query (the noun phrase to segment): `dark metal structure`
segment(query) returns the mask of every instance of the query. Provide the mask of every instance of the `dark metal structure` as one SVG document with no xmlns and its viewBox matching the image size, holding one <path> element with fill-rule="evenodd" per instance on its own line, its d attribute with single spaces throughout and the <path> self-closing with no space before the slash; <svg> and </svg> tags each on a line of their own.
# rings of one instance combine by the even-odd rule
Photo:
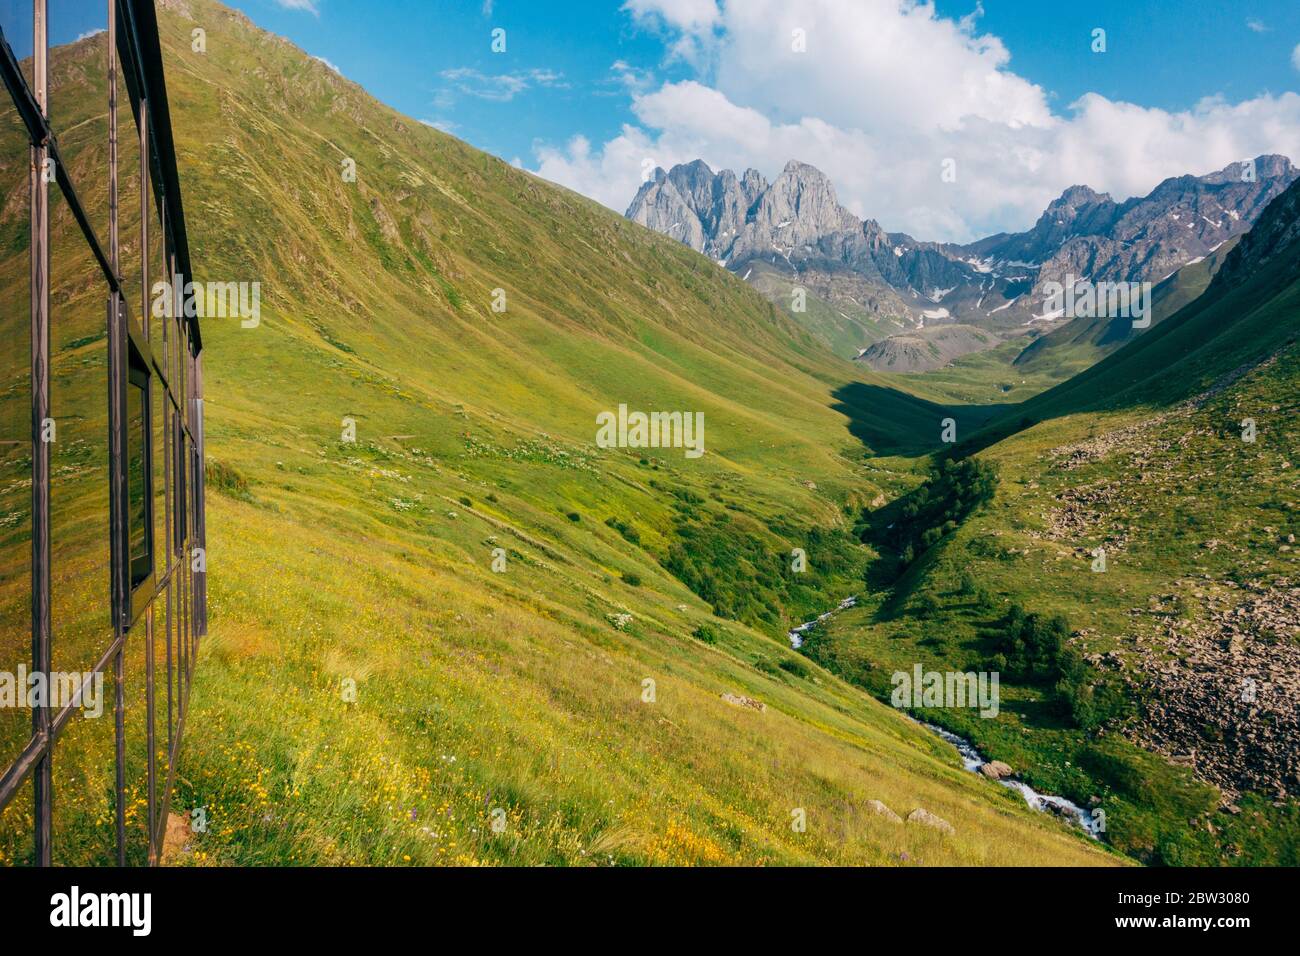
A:
<svg viewBox="0 0 1300 956">
<path fill-rule="evenodd" d="M 102 599 L 111 606 L 113 627 L 85 680 L 113 675 L 116 767 L 115 780 L 117 863 L 125 865 L 128 850 L 124 664 L 127 648 L 144 641 L 147 861 L 158 863 L 180 752 L 195 654 L 206 625 L 201 339 L 191 293 L 185 289 L 191 267 L 155 9 L 152 0 L 107 0 L 108 235 L 105 242 L 97 235 L 64 159 L 49 120 L 49 53 L 47 0 L 33 0 L 33 51 L 26 71 L 0 29 L 0 74 L 30 139 L 31 475 L 31 673 L 51 674 L 51 650 L 59 638 L 58 622 L 51 620 L 50 446 L 42 431 L 60 412 L 50 404 L 50 324 L 51 188 L 58 188 L 98 268 L 104 291 L 107 351 L 109 566 Z M 30 777 L 34 799 L 34 863 L 49 865 L 53 841 L 54 767 L 60 737 L 78 707 L 69 702 L 56 709 L 48 703 L 32 708 L 31 736 L 19 755 L 0 771 L 0 810 L 11 801 Z M 121 274 L 118 196 L 119 151 L 138 150 L 140 287 L 129 289 Z M 164 293 L 150 283 L 150 229 L 161 238 Z M 165 671 L 166 749 L 159 738 L 160 672 Z M 118 86 L 125 88 L 130 109 L 127 123 L 119 114 Z M 164 637 L 165 661 L 156 660 L 155 641 Z M 122 125 L 135 133 L 118 141 Z M 154 515 L 159 499 L 166 514 Z"/>
</svg>

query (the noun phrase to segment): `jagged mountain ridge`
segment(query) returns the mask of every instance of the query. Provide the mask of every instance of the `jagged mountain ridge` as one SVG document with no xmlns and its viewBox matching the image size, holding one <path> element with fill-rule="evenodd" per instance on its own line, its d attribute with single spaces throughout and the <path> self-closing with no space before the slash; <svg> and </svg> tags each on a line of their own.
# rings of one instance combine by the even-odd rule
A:
<svg viewBox="0 0 1300 956">
<path fill-rule="evenodd" d="M 657 171 L 640 189 L 626 212 L 627 218 L 679 240 L 747 279 L 759 262 L 767 271 L 779 271 L 834 308 L 909 333 L 930 324 L 967 324 L 1004 334 L 1046 331 L 1064 324 L 1063 317 L 1043 315 L 1041 285 L 1072 275 L 1097 281 L 1162 281 L 1187 264 L 1197 262 L 1248 229 L 1266 205 L 1295 180 L 1299 172 L 1286 156 L 1266 155 L 1202 176 L 1186 175 L 1165 180 L 1148 195 L 1119 202 L 1084 185 L 1068 187 L 1027 232 L 991 236 L 968 245 L 922 242 L 904 233 L 888 233 L 874 219 L 861 220 L 839 204 L 832 182 L 816 168 L 793 159 L 770 184 L 757 170 L 713 172 L 702 160 Z"/>
</svg>

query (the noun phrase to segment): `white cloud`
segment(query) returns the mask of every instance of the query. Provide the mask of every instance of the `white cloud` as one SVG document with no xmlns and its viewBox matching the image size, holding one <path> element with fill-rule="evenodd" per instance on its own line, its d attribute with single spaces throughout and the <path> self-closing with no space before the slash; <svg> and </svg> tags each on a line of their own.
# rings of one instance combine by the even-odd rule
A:
<svg viewBox="0 0 1300 956">
<path fill-rule="evenodd" d="M 322 56 L 318 56 L 312 55 L 312 58 L 318 61 L 337 74 L 342 75 L 342 72 L 333 62 Z"/>
<path fill-rule="evenodd" d="M 499 74 L 486 74 L 475 69 L 462 67 L 442 71 L 439 76 L 450 83 L 455 91 L 473 97 L 498 102 L 507 102 L 526 90 L 536 87 L 567 88 L 568 84 L 564 82 L 562 74 L 547 69 L 537 69 Z M 449 102 L 444 95 L 439 103 L 442 108 L 449 106 Z"/>
<path fill-rule="evenodd" d="M 1300 69 L 1300 44 L 1297 44 L 1292 53 L 1292 63 L 1298 71 Z"/>
<path fill-rule="evenodd" d="M 276 3 L 283 8 L 291 10 L 298 10 L 310 13 L 319 17 L 319 10 L 317 0 L 275 0 Z"/>
<path fill-rule="evenodd" d="M 1260 33 L 1270 32 L 1270 29 L 1267 24 L 1255 17 L 1249 17 L 1246 22 L 1247 28 L 1253 32 Z"/>
<path fill-rule="evenodd" d="M 669 60 L 685 60 L 701 70 L 706 67 L 709 53 L 716 44 L 715 28 L 720 24 L 721 12 L 716 0 L 626 0 L 622 9 L 630 13 L 638 25 L 673 35 L 668 44 Z"/>
<path fill-rule="evenodd" d="M 79 34 L 75 38 L 74 42 L 78 42 L 85 39 L 107 32 L 104 28 L 95 28 Z"/>
<path fill-rule="evenodd" d="M 652 70 L 636 67 L 621 59 L 614 62 L 610 68 L 611 77 L 615 83 L 632 92 L 643 92 L 649 89 L 655 83 L 655 76 Z"/>
<path fill-rule="evenodd" d="M 715 0 L 627 0 L 623 8 L 631 13 L 638 21 L 658 21 L 667 27 L 688 32 L 707 31 L 719 21 L 719 9 Z"/>
<path fill-rule="evenodd" d="M 640 22 L 652 18 L 671 33 L 669 46 L 688 36 L 709 65 L 695 80 L 671 82 L 632 95 L 635 122 L 598 147 L 577 136 L 564 146 L 537 148 L 537 173 L 591 196 L 621 213 L 642 181 L 645 159 L 665 168 L 701 157 L 715 169 L 756 167 L 771 179 L 792 157 L 813 164 L 831 176 L 842 203 L 857 214 L 924 239 L 968 240 L 1001 229 L 1025 229 L 1066 186 L 1081 182 L 1122 198 L 1147 192 L 1166 176 L 1206 172 L 1263 152 L 1281 152 L 1300 160 L 1300 96 L 1289 92 L 1232 104 L 1214 98 L 1178 113 L 1088 96 L 1055 111 L 1045 90 L 1010 70 L 1010 54 L 999 38 L 977 33 L 977 12 L 961 20 L 941 19 L 931 5 L 902 0 L 723 0 L 629 0 L 625 6 Z M 939 172 L 946 158 L 957 160 L 957 183 L 944 183 Z M 790 42 L 795 28 L 806 31 L 807 53 L 795 53 Z"/>
</svg>

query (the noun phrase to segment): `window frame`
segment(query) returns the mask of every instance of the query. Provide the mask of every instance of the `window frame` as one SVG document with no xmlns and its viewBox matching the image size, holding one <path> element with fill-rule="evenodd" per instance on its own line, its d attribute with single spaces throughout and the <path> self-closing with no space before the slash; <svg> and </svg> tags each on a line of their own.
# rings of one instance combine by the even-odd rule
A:
<svg viewBox="0 0 1300 956">
<path fill-rule="evenodd" d="M 124 452 L 123 468 L 128 470 L 132 439 L 127 413 L 129 388 L 141 388 L 143 393 L 142 440 L 144 512 L 145 556 L 138 559 L 132 557 L 131 548 L 132 529 L 128 481 L 123 482 L 123 513 L 128 519 L 122 523 L 122 554 L 126 556 L 129 595 L 127 625 L 133 624 L 151 601 L 156 590 L 157 537 L 154 532 L 153 467 L 155 453 L 152 423 L 153 414 L 152 401 L 154 388 L 165 384 L 156 378 L 157 368 L 149 345 L 137 328 L 133 318 L 127 320 L 127 376 L 118 400 L 121 404 L 121 447 Z"/>
</svg>

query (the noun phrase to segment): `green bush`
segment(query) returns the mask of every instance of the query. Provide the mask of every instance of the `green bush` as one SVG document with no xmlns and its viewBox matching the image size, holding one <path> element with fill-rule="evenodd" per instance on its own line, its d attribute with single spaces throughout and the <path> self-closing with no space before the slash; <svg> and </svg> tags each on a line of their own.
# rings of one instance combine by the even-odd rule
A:
<svg viewBox="0 0 1300 956">
<path fill-rule="evenodd" d="M 622 580 L 630 586 L 637 587 L 641 585 L 642 581 L 641 577 L 637 574 L 633 572 L 624 572 L 622 575 Z"/>
<path fill-rule="evenodd" d="M 1077 653 L 1067 650 L 1060 658 L 1061 677 L 1056 686 L 1056 691 L 1063 708 L 1077 726 L 1085 730 L 1091 730 L 1128 715 L 1130 704 L 1122 684 L 1117 677 L 1099 671 L 1081 658 Z"/>
<path fill-rule="evenodd" d="M 783 670 L 799 678 L 807 678 L 810 673 L 809 669 L 802 661 L 797 658 L 784 658 L 779 661 L 778 666 Z"/>
<path fill-rule="evenodd" d="M 994 497 L 998 481 L 996 468 L 991 464 L 971 457 L 957 461 L 949 460 L 931 473 L 924 483 L 903 502 L 900 513 L 886 539 L 903 556 L 903 563 L 907 564 L 956 530 L 964 519 Z"/>
<path fill-rule="evenodd" d="M 696 627 L 692 633 L 693 637 L 702 642 L 708 644 L 713 645 L 718 643 L 722 635 L 721 631 L 708 623 L 704 623 Z"/>
<path fill-rule="evenodd" d="M 231 465 L 208 457 L 205 463 L 205 486 L 210 489 L 240 500 L 252 502 L 252 498 L 247 479 Z"/>
<path fill-rule="evenodd" d="M 606 519 L 605 524 L 619 532 L 624 539 L 635 545 L 640 545 L 641 541 L 639 533 L 636 528 L 628 524 L 617 518 L 612 517 Z"/>
<path fill-rule="evenodd" d="M 784 620 L 804 620 L 833 606 L 861 575 L 864 555 L 844 530 L 805 529 L 779 521 L 763 522 L 745 515 L 699 509 L 698 496 L 688 492 L 678 496 L 681 504 L 675 517 L 675 539 L 659 563 L 712 607 L 717 617 L 739 621 L 774 632 Z M 794 542 L 806 550 L 809 570 L 795 575 L 790 572 L 790 550 Z"/>
<path fill-rule="evenodd" d="M 1007 677 L 1028 682 L 1054 682 L 1061 678 L 1062 657 L 1070 631 L 1068 622 L 1060 615 L 1050 617 L 1026 612 L 1020 605 L 1013 605 L 1001 623 L 996 645 L 996 655 L 991 668 L 1004 672 Z"/>
<path fill-rule="evenodd" d="M 938 616 L 942 610 L 942 606 L 936 595 L 932 592 L 926 590 L 917 601 L 916 612 L 919 617 L 926 619 L 932 619 Z"/>
</svg>

